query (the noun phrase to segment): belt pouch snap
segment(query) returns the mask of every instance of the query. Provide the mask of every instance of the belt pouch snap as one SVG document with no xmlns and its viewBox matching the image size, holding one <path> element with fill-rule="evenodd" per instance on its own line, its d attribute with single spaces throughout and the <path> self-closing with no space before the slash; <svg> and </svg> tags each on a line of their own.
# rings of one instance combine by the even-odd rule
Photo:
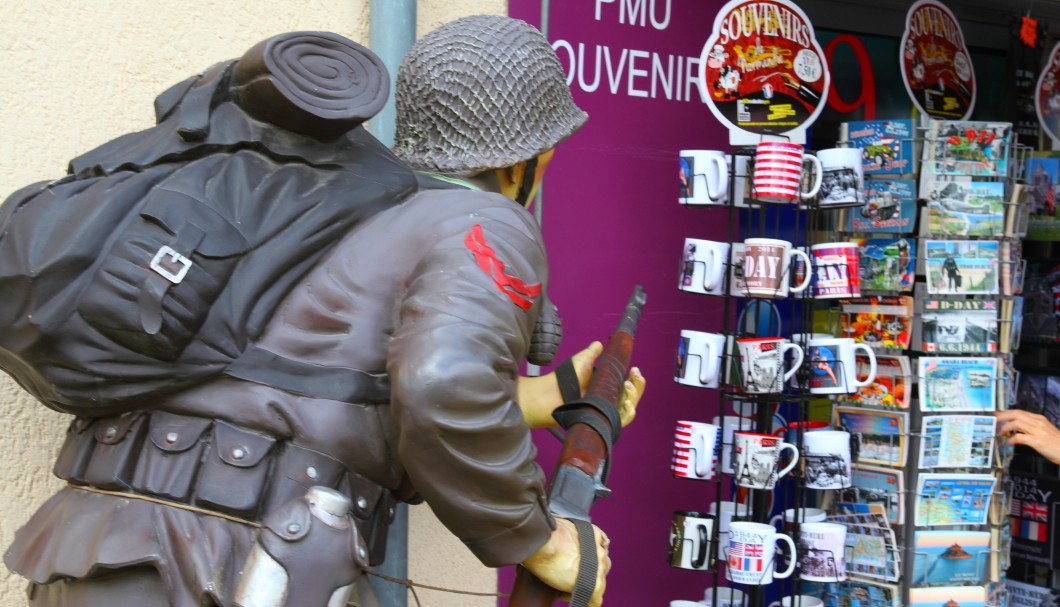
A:
<svg viewBox="0 0 1060 607">
<path fill-rule="evenodd" d="M 141 411 L 108 418 L 101 418 L 93 425 L 94 447 L 84 474 L 84 480 L 88 485 L 107 490 L 127 490 L 130 486 L 131 477 L 142 442 L 145 425 L 145 418 Z"/>
<path fill-rule="evenodd" d="M 147 437 L 133 476 L 133 486 L 137 491 L 185 502 L 189 501 L 195 478 L 206 444 L 201 438 L 212 423 L 210 419 L 183 416 L 165 412 L 153 412 L 148 423 Z"/>
<path fill-rule="evenodd" d="M 196 505 L 254 519 L 257 513 L 269 472 L 269 461 L 267 457 L 275 442 L 274 438 L 239 428 L 224 422 L 218 421 L 214 424 L 213 439 L 205 457 L 196 486 L 195 497 Z"/>
<path fill-rule="evenodd" d="M 337 460 L 325 454 L 287 442 L 276 459 L 277 463 L 265 503 L 263 512 L 270 513 L 294 498 L 304 496 L 312 486 L 322 486 L 334 489 L 338 489 L 346 468 Z"/>
</svg>

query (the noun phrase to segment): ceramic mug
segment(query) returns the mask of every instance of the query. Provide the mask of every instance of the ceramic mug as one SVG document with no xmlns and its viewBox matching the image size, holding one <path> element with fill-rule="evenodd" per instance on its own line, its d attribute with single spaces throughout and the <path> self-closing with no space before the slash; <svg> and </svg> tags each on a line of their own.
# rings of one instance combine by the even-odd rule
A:
<svg viewBox="0 0 1060 607">
<path fill-rule="evenodd" d="M 822 168 L 822 177 L 818 200 L 819 207 L 861 205 L 865 202 L 864 183 L 864 173 L 861 148 L 847 147 L 820 150 L 815 154 Z"/>
<path fill-rule="evenodd" d="M 752 337 L 736 339 L 740 368 L 740 386 L 746 394 L 771 394 L 783 392 L 783 384 L 793 377 L 802 364 L 804 356 L 802 348 L 780 337 Z M 785 369 L 790 360 L 786 356 L 786 352 L 792 352 L 794 356 L 790 361 L 790 368 Z"/>
<path fill-rule="evenodd" d="M 744 252 L 745 248 L 743 242 L 732 242 L 730 248 L 729 273 L 729 295 L 736 297 L 747 297 L 746 284 L 743 277 Z"/>
<path fill-rule="evenodd" d="M 721 454 L 721 471 L 731 475 L 735 473 L 735 469 L 733 463 L 734 441 L 734 435 L 736 431 L 751 431 L 754 427 L 754 420 L 744 417 L 727 415 L 713 418 L 712 423 L 722 428 L 722 443 L 720 448 Z"/>
<path fill-rule="evenodd" d="M 817 157 L 805 153 L 803 146 L 797 143 L 782 141 L 762 141 L 756 147 L 753 175 L 754 198 L 765 202 L 786 204 L 796 202 L 800 199 L 809 200 L 817 196 L 822 182 L 822 166 Z M 808 191 L 801 191 L 805 163 L 811 164 L 813 168 L 813 184 Z"/>
<path fill-rule="evenodd" d="M 777 480 L 790 472 L 799 461 L 799 449 L 793 444 L 784 442 L 774 435 L 738 431 L 734 433 L 734 462 L 736 485 L 751 489 L 774 489 Z M 782 468 L 778 469 L 781 453 L 788 449 L 792 455 L 790 461 Z"/>
<path fill-rule="evenodd" d="M 805 354 L 807 344 L 811 339 L 820 338 L 829 338 L 834 336 L 829 333 L 814 332 L 810 333 L 793 333 L 791 337 L 791 342 L 802 347 Z M 807 387 L 809 379 L 809 367 L 805 358 L 798 371 L 789 381 L 789 385 L 793 388 Z"/>
<path fill-rule="evenodd" d="M 695 387 L 718 388 L 721 384 L 721 373 L 727 338 L 720 334 L 682 329 L 675 361 L 674 380 L 678 383 Z"/>
<path fill-rule="evenodd" d="M 715 150 L 680 150 L 679 182 L 680 188 L 679 203 L 689 205 L 711 205 L 724 204 L 728 188 L 728 165 L 726 161 L 727 153 Z"/>
<path fill-rule="evenodd" d="M 786 535 L 778 533 L 775 528 L 767 524 L 750 522 L 734 522 L 730 526 L 729 546 L 727 556 L 726 576 L 729 581 L 751 585 L 766 585 L 772 583 L 775 578 L 780 579 L 789 577 L 795 569 L 795 559 L 791 559 L 785 569 L 779 572 L 774 570 L 777 542 L 787 543 L 791 555 L 796 553 L 795 545 L 791 538 Z"/>
<path fill-rule="evenodd" d="M 784 597 L 779 601 L 772 602 L 769 607 L 823 607 L 824 604 L 822 599 L 809 595 L 796 595 L 792 596 Z"/>
<path fill-rule="evenodd" d="M 714 588 L 708 587 L 705 591 L 705 595 L 701 603 L 710 607 L 743 607 L 745 603 L 745 596 L 743 592 L 734 588 L 724 587 Z"/>
<path fill-rule="evenodd" d="M 813 297 L 817 299 L 840 298 L 853 298 L 860 297 L 860 254 L 858 244 L 851 242 L 833 242 L 814 245 L 810 248 L 814 266 Z"/>
<path fill-rule="evenodd" d="M 805 252 L 797 248 L 793 248 L 791 242 L 767 238 L 750 238 L 743 241 L 743 259 L 741 269 L 744 294 L 751 297 L 781 299 L 788 297 L 789 293 L 798 293 L 803 291 L 809 286 L 813 272 L 806 272 L 801 282 L 794 287 L 790 286 L 792 271 L 792 256 L 801 258 L 807 267 L 811 267 L 811 261 Z"/>
<path fill-rule="evenodd" d="M 827 430 L 808 433 L 803 436 L 802 455 L 804 462 L 805 487 L 823 490 L 841 489 L 851 487 L 851 435 L 846 431 Z"/>
<path fill-rule="evenodd" d="M 702 480 L 712 479 L 716 476 L 722 429 L 716 425 L 700 422 L 677 420 L 673 445 L 673 452 L 671 464 L 671 471 L 675 477 Z"/>
<path fill-rule="evenodd" d="M 712 551 L 711 547 L 714 528 L 714 516 L 705 513 L 686 511 L 675 511 L 673 515 L 670 538 L 670 565 L 679 568 L 695 570 L 705 570 L 710 568 Z"/>
<path fill-rule="evenodd" d="M 678 288 L 684 291 L 701 294 L 724 295 L 724 283 L 730 255 L 730 247 L 729 243 L 691 238 L 685 238 Z"/>
<path fill-rule="evenodd" d="M 751 157 L 744 155 L 735 155 L 737 156 L 726 155 L 726 160 L 728 164 L 728 169 L 733 177 L 733 181 L 731 189 L 724 198 L 728 202 L 737 207 L 749 207 L 748 200 L 751 189 Z"/>
<path fill-rule="evenodd" d="M 814 394 L 847 394 L 856 393 L 860 388 L 870 385 L 875 380 L 877 369 L 875 354 L 868 344 L 857 342 L 852 338 L 827 337 L 811 339 L 807 344 L 805 358 L 810 369 L 809 376 L 809 391 Z M 857 378 L 857 351 L 861 352 L 869 363 L 868 374 L 862 381 Z"/>
<path fill-rule="evenodd" d="M 739 520 L 746 518 L 750 515 L 750 506 L 745 504 L 732 501 L 721 501 L 710 504 L 708 508 L 708 513 L 715 516 L 718 529 L 717 559 L 724 561 L 728 545 L 730 526 L 734 520 Z"/>
<path fill-rule="evenodd" d="M 773 516 L 770 520 L 770 524 L 774 526 L 781 522 L 785 523 L 782 530 L 789 532 L 794 532 L 797 528 L 803 524 L 813 522 L 823 522 L 827 519 L 827 514 L 825 510 L 818 508 L 792 508 L 785 510 L 781 513 Z"/>
<path fill-rule="evenodd" d="M 801 525 L 799 531 L 799 550 L 797 559 L 800 572 L 800 578 L 805 581 L 826 582 L 837 582 L 846 580 L 845 550 L 846 534 L 846 526 L 838 523 L 816 522 Z"/>
</svg>

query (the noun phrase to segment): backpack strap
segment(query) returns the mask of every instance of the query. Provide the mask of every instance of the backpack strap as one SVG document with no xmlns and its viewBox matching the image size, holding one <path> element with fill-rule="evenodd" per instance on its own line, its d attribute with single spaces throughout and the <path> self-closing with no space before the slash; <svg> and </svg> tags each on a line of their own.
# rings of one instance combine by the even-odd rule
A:
<svg viewBox="0 0 1060 607">
<path fill-rule="evenodd" d="M 356 369 L 325 366 L 293 360 L 255 346 L 248 346 L 241 356 L 231 363 L 225 371 L 225 375 L 313 398 L 322 398 L 348 403 L 381 404 L 388 403 L 390 399 L 389 380 L 387 374 L 372 374 Z"/>
</svg>

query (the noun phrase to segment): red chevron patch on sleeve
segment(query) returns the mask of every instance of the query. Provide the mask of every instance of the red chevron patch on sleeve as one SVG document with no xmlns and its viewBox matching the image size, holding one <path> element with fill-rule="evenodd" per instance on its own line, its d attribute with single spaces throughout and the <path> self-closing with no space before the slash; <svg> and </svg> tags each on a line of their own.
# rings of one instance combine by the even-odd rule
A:
<svg viewBox="0 0 1060 607">
<path fill-rule="evenodd" d="M 532 306 L 534 298 L 539 296 L 541 292 L 541 284 L 528 285 L 519 279 L 508 275 L 505 271 L 505 264 L 497 257 L 496 253 L 486 241 L 481 225 L 475 224 L 465 237 L 465 246 L 473 255 L 478 265 L 493 281 L 500 291 L 509 297 L 515 305 L 527 312 Z"/>
</svg>

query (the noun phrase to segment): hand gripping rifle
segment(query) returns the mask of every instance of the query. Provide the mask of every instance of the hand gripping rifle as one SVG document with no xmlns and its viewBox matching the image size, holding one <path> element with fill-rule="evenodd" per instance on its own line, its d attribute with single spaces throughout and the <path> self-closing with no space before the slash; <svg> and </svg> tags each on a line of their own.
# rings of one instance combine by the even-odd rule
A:
<svg viewBox="0 0 1060 607">
<path fill-rule="evenodd" d="M 548 491 L 550 510 L 555 514 L 572 521 L 578 531 L 581 557 L 577 581 L 571 599 L 572 607 L 585 607 L 593 594 L 597 573 L 596 541 L 588 512 L 596 499 L 607 497 L 611 492 L 606 486 L 611 445 L 617 440 L 621 427 L 617 406 L 628 371 L 633 345 L 633 336 L 647 297 L 642 287 L 637 285 L 626 306 L 622 318 L 597 363 L 586 393 L 582 398 L 565 404 L 554 412 L 554 417 L 567 432 Z M 540 580 L 520 565 L 509 601 L 509 607 L 551 607 L 561 593 Z"/>
</svg>

